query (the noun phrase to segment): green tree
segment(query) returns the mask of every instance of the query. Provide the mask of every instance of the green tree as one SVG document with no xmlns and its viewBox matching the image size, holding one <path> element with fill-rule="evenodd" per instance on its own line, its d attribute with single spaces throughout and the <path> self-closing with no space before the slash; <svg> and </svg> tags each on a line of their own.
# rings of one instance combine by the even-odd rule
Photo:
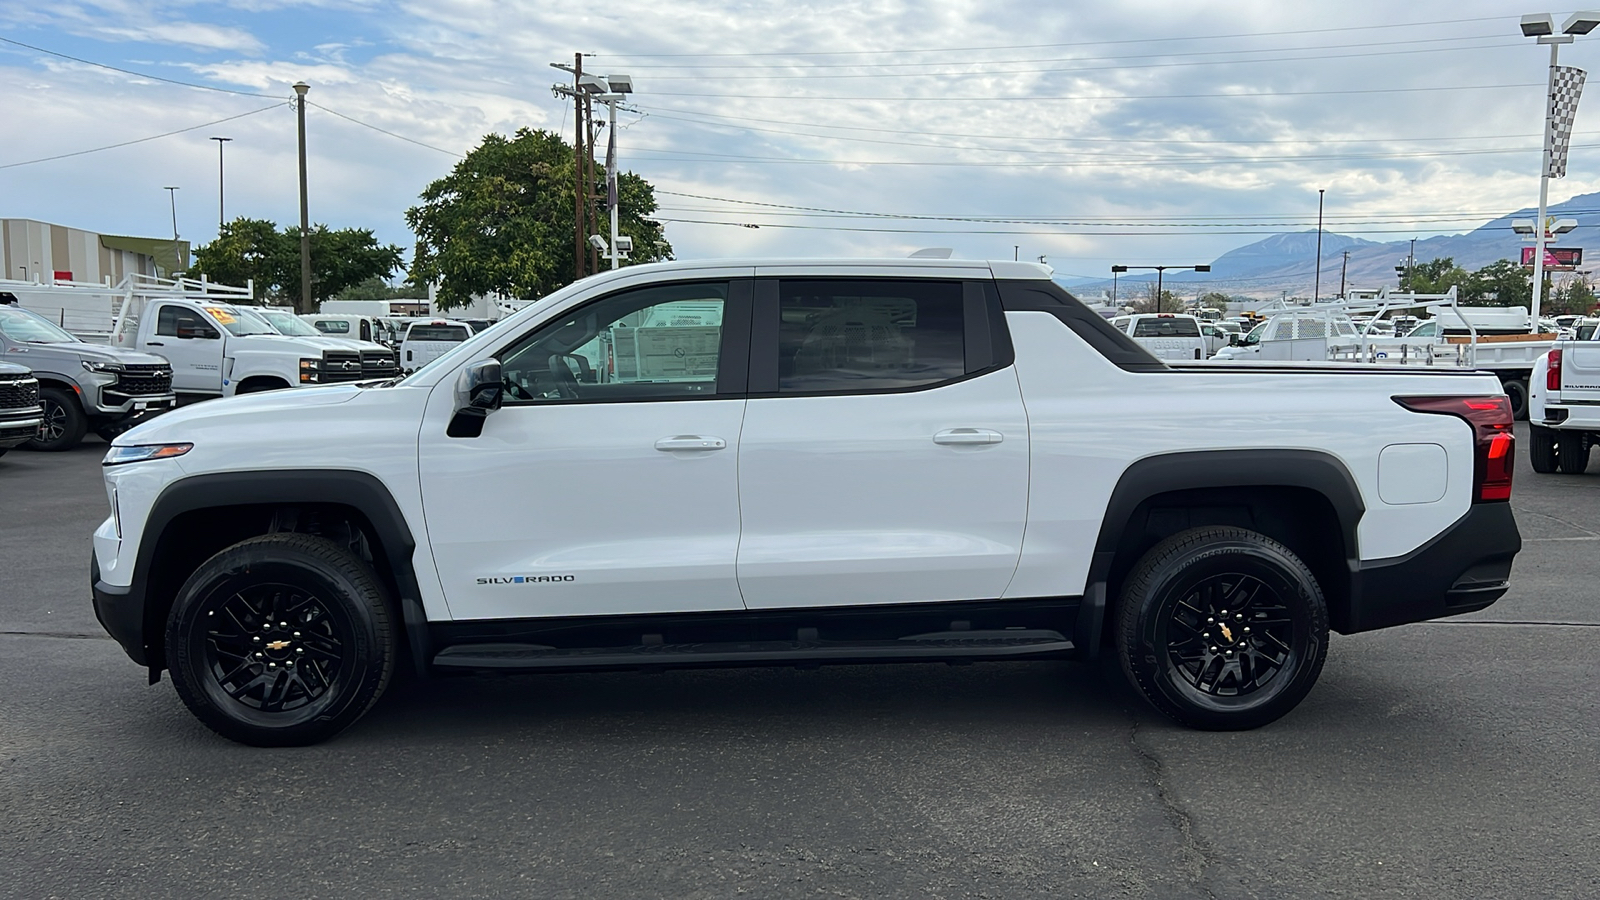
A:
<svg viewBox="0 0 1600 900">
<path fill-rule="evenodd" d="M 1129 304 L 1134 313 L 1150 314 L 1163 312 L 1174 313 L 1182 310 L 1182 302 L 1171 290 L 1161 289 L 1158 294 L 1157 282 L 1152 281 L 1147 283 L 1143 295 Z"/>
<path fill-rule="evenodd" d="M 1202 294 L 1198 299 L 1196 305 L 1203 308 L 1208 307 L 1217 309 L 1226 315 L 1229 305 L 1230 296 L 1222 292 L 1213 291 Z"/>
<path fill-rule="evenodd" d="M 1469 283 L 1463 286 L 1459 296 L 1462 305 L 1477 306 L 1531 306 L 1532 292 L 1532 282 L 1531 271 L 1510 260 L 1502 259 L 1486 265 L 1473 273 Z M 1549 287 L 1547 278 L 1546 293 Z"/>
<path fill-rule="evenodd" d="M 1425 262 L 1416 263 L 1410 272 L 1401 274 L 1399 290 L 1418 293 L 1440 294 L 1447 293 L 1452 286 L 1464 289 L 1464 285 L 1471 281 L 1472 274 L 1456 265 L 1451 257 L 1444 257 Z"/>
<path fill-rule="evenodd" d="M 536 299 L 571 282 L 575 279 L 573 149 L 554 133 L 520 128 L 511 138 L 491 133 L 446 176 L 429 184 L 420 195 L 421 203 L 406 212 L 407 222 L 418 237 L 408 282 L 419 288 L 438 284 L 437 303 L 442 309 L 466 306 L 475 295 L 498 293 L 521 299 Z M 672 248 L 663 236 L 661 224 L 648 218 L 657 208 L 652 186 L 636 174 L 619 174 L 619 232 L 633 239 L 632 262 L 672 259 Z"/>
<path fill-rule="evenodd" d="M 301 312 L 313 312 L 315 306 L 343 290 L 366 279 L 389 277 L 402 267 L 402 249 L 397 245 L 379 245 L 371 229 L 333 229 L 319 223 L 310 232 L 313 308 L 303 310 L 300 302 L 300 228 L 292 227 L 280 232 L 273 221 L 240 218 L 224 225 L 216 240 L 196 249 L 191 274 L 203 274 L 214 281 L 241 286 L 254 279 L 254 300 L 292 303 Z"/>
<path fill-rule="evenodd" d="M 1582 275 L 1572 275 L 1556 286 L 1548 295 L 1548 301 L 1542 305 L 1541 315 L 1588 314 L 1596 307 L 1596 292 Z"/>
<path fill-rule="evenodd" d="M 426 299 L 426 293 L 409 286 L 393 286 L 377 275 L 337 292 L 332 299 L 339 300 L 386 300 L 405 299 L 409 300 Z"/>
</svg>

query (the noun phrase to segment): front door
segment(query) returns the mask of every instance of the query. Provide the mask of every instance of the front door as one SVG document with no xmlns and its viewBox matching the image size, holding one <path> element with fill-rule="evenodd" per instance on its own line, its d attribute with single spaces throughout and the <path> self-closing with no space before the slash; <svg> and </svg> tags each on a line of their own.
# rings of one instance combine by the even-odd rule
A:
<svg viewBox="0 0 1600 900">
<path fill-rule="evenodd" d="M 150 351 L 166 358 L 173 368 L 173 389 L 178 392 L 217 394 L 221 392 L 224 339 L 219 329 L 194 310 L 178 304 L 160 302 L 155 309 L 155 327 L 152 337 L 145 342 Z"/>
<path fill-rule="evenodd" d="M 577 616 L 743 609 L 734 574 L 739 530 L 737 455 L 743 417 L 750 281 L 679 283 L 624 290 L 570 310 L 499 347 L 506 397 L 475 439 L 444 436 L 451 404 L 432 403 L 420 437 L 420 468 L 428 534 L 452 616 L 457 619 Z M 454 391 L 449 381 L 434 393 Z"/>
<path fill-rule="evenodd" d="M 738 460 L 743 523 L 737 572 L 746 604 L 753 609 L 947 601 L 1001 598 L 1018 564 L 1027 509 L 1028 429 L 1017 377 L 997 338 L 1004 325 L 991 287 L 975 282 L 877 279 L 788 279 L 759 282 L 752 335 L 750 390 Z"/>
</svg>

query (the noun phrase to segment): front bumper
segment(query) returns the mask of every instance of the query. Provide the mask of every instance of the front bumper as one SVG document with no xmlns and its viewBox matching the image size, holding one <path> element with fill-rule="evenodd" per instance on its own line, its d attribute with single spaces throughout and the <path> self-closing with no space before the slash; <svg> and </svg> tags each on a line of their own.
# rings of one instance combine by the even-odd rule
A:
<svg viewBox="0 0 1600 900">
<path fill-rule="evenodd" d="M 0 415 L 0 450 L 13 448 L 36 437 L 42 421 L 42 407 L 29 410 L 21 415 L 15 415 L 15 410 L 6 410 L 4 415 Z"/>
<path fill-rule="evenodd" d="M 1334 615 L 1333 629 L 1347 634 L 1472 612 L 1488 607 L 1507 591 L 1512 562 L 1522 543 L 1509 502 L 1474 503 L 1466 515 L 1421 548 L 1403 557 L 1363 562 L 1352 575 L 1349 605 L 1343 616 Z"/>
<path fill-rule="evenodd" d="M 150 648 L 144 643 L 144 605 L 142 593 L 136 594 L 132 588 L 108 585 L 101 581 L 98 560 L 91 557 L 91 587 L 96 618 L 110 636 L 118 642 L 133 661 L 142 666 L 149 666 Z"/>
</svg>

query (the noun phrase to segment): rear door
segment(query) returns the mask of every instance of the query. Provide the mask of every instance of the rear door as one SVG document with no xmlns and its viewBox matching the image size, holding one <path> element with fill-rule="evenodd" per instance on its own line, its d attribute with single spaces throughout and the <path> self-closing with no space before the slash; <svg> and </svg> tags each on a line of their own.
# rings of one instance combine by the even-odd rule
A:
<svg viewBox="0 0 1600 900">
<path fill-rule="evenodd" d="M 1026 512 L 1028 461 L 1027 423 L 997 295 L 991 281 L 865 277 L 758 279 L 751 343 L 750 395 L 739 450 L 740 504 L 743 522 L 738 558 L 739 586 L 751 609 L 947 601 L 1001 597 L 1017 566 Z"/>
</svg>

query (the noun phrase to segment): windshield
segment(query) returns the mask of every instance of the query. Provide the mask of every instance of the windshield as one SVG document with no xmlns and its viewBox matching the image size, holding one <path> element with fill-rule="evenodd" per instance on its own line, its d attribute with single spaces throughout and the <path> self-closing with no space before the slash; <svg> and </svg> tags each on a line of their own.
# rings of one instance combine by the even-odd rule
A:
<svg viewBox="0 0 1600 900">
<path fill-rule="evenodd" d="M 48 321 L 32 313 L 18 309 L 0 308 L 0 331 L 12 340 L 25 343 L 75 343 L 77 339 Z"/>
<path fill-rule="evenodd" d="M 1408 337 L 1437 337 L 1438 322 L 1426 322 L 1419 325 L 1406 335 Z"/>
<path fill-rule="evenodd" d="M 292 313 L 261 310 L 255 314 L 264 319 L 281 334 L 293 336 L 303 336 L 320 337 L 324 334 L 308 324 Z"/>
<path fill-rule="evenodd" d="M 1590 324 L 1588 325 L 1581 325 L 1577 327 L 1575 336 L 1577 340 L 1589 340 L 1594 339 L 1598 325 Z"/>
<path fill-rule="evenodd" d="M 234 336 L 279 334 L 269 323 L 254 312 L 238 307 L 204 306 L 205 311 Z"/>
</svg>

